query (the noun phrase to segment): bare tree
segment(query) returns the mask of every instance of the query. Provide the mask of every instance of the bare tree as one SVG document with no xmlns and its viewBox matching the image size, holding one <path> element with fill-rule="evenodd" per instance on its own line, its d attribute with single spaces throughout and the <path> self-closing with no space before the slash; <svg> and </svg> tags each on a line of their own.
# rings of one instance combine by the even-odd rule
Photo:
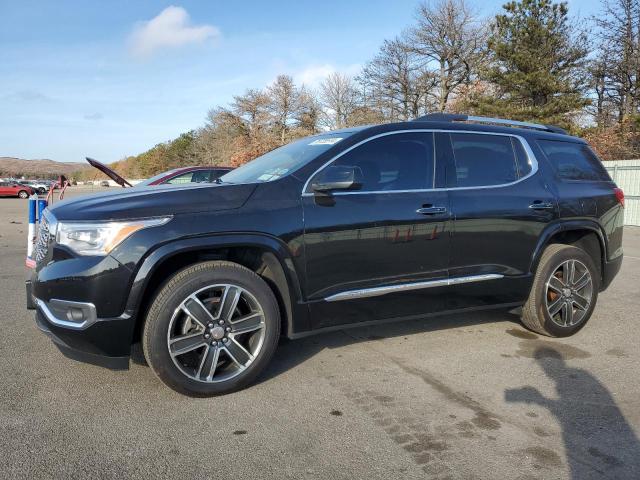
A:
<svg viewBox="0 0 640 480">
<path fill-rule="evenodd" d="M 231 111 L 236 115 L 240 117 L 246 122 L 249 129 L 254 130 L 264 127 L 268 122 L 269 117 L 270 99 L 263 91 L 255 89 L 249 89 L 242 95 L 234 96 L 234 100 L 231 104 Z"/>
<path fill-rule="evenodd" d="M 270 101 L 270 110 L 273 117 L 274 125 L 279 137 L 280 144 L 286 143 L 287 138 L 287 134 L 298 107 L 299 93 L 291 76 L 285 75 L 279 75 L 276 79 L 273 84 L 268 87 L 266 94 Z"/>
<path fill-rule="evenodd" d="M 336 129 L 343 128 L 350 125 L 350 120 L 354 111 L 359 105 L 359 93 L 353 79 L 347 75 L 337 72 L 331 72 L 322 82 L 320 86 L 320 99 L 324 112 L 324 124 L 331 129 Z"/>
<path fill-rule="evenodd" d="M 619 121 L 622 122 L 630 116 L 639 113 L 640 106 L 640 0 L 604 0 L 602 14 L 592 19 L 599 28 L 597 34 L 599 42 L 598 51 L 606 53 L 607 69 L 594 72 L 602 77 L 601 82 L 602 96 L 616 106 Z M 592 82 L 597 81 L 595 77 Z"/>
<path fill-rule="evenodd" d="M 381 110 L 390 121 L 407 120 L 418 116 L 421 108 L 424 91 L 419 86 L 425 72 L 415 61 L 414 55 L 399 37 L 392 40 L 385 40 L 379 52 L 374 59 L 367 64 L 358 78 L 365 92 L 366 105 L 372 108 Z"/>
<path fill-rule="evenodd" d="M 477 16 L 464 0 L 439 0 L 423 2 L 418 8 L 416 15 L 416 26 L 408 30 L 406 43 L 411 51 L 416 53 L 419 61 L 425 69 L 431 72 L 437 89 L 425 92 L 436 95 L 437 110 L 442 112 L 446 110 L 451 96 L 461 85 L 469 83 L 483 56 L 482 51 L 486 38 L 486 33 Z"/>
<path fill-rule="evenodd" d="M 297 96 L 297 105 L 294 117 L 296 129 L 296 136 L 308 135 L 318 133 L 320 125 L 320 120 L 322 113 L 322 106 L 316 97 L 315 92 L 307 88 L 303 85 L 299 90 Z"/>
</svg>

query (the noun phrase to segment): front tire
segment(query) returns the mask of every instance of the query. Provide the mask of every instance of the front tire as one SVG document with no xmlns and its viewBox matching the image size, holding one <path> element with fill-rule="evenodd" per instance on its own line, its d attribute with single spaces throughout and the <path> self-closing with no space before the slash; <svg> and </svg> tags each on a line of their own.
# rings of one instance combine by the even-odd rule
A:
<svg viewBox="0 0 640 480">
<path fill-rule="evenodd" d="M 252 383 L 268 364 L 276 348 L 280 332 L 280 314 L 275 296 L 265 281 L 252 271 L 235 263 L 223 261 L 211 261 L 190 266 L 175 274 L 157 293 L 148 312 L 143 333 L 143 347 L 145 358 L 156 375 L 167 385 L 178 392 L 193 396 L 211 396 L 229 393 L 243 388 Z"/>
<path fill-rule="evenodd" d="M 522 310 L 522 323 L 529 329 L 541 334 L 554 337 L 566 337 L 574 334 L 586 325 L 596 305 L 600 283 L 599 271 L 590 255 L 580 248 L 562 244 L 552 244 L 545 249 L 540 260 L 529 297 Z"/>
</svg>

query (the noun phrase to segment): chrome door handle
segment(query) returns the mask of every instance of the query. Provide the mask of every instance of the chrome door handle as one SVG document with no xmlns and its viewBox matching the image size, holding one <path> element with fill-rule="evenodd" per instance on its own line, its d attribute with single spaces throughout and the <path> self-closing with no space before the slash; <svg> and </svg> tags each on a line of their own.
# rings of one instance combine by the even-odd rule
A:
<svg viewBox="0 0 640 480">
<path fill-rule="evenodd" d="M 428 207 L 423 207 L 416 210 L 417 213 L 424 215 L 429 215 L 442 214 L 447 212 L 447 209 L 445 207 L 437 206 L 430 206 Z"/>
<path fill-rule="evenodd" d="M 528 207 L 531 209 L 538 210 L 553 209 L 555 208 L 553 204 L 548 202 L 536 201 L 535 201 Z"/>
</svg>

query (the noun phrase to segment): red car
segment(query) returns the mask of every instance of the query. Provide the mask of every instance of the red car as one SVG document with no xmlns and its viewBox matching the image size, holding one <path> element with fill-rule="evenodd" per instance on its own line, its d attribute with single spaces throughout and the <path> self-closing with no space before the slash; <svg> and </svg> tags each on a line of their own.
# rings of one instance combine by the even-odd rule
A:
<svg viewBox="0 0 640 480">
<path fill-rule="evenodd" d="M 15 196 L 26 199 L 35 192 L 31 187 L 24 185 L 19 184 L 15 182 L 0 181 L 0 195 L 5 197 L 9 196 L 11 197 Z"/>
<path fill-rule="evenodd" d="M 234 168 L 217 166 L 213 167 L 194 166 L 192 167 L 185 167 L 173 169 L 156 175 L 138 184 L 140 186 L 145 186 L 165 184 L 176 184 L 195 183 L 212 182 L 218 178 L 232 170 Z"/>
<path fill-rule="evenodd" d="M 163 172 L 135 185 L 138 186 L 152 186 L 164 184 L 172 184 L 176 185 L 192 183 L 206 183 L 215 181 L 218 178 L 232 170 L 234 168 L 219 166 L 193 166 L 189 167 L 183 167 Z M 87 157 L 86 159 L 91 165 L 107 175 L 117 183 L 122 186 L 134 186 L 110 168 L 94 159 Z"/>
</svg>

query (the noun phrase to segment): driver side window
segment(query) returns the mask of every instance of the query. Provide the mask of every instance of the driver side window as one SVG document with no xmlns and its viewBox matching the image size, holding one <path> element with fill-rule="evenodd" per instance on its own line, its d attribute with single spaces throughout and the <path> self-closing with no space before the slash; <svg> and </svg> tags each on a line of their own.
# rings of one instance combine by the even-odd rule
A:
<svg viewBox="0 0 640 480">
<path fill-rule="evenodd" d="M 369 141 L 357 147 L 338 158 L 330 165 L 352 167 L 356 171 L 356 181 L 362 186 L 357 191 L 366 192 L 374 192 L 429 189 L 434 188 L 434 151 L 433 134 L 429 132 L 411 132 L 407 133 L 389 134 Z"/>
</svg>

